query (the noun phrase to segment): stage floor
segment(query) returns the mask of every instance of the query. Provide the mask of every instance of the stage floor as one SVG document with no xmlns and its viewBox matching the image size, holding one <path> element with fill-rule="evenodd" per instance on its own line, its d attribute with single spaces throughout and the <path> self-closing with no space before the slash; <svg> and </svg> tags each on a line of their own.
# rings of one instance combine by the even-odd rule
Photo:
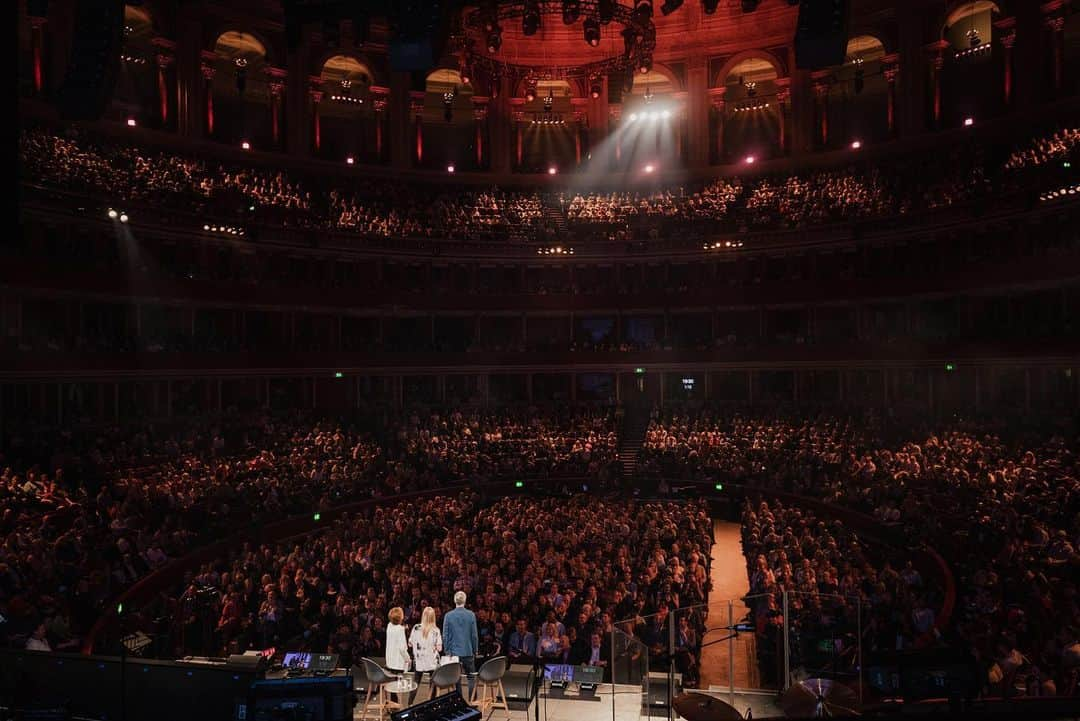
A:
<svg viewBox="0 0 1080 721">
<path fill-rule="evenodd" d="M 511 709 L 509 713 L 497 708 L 484 717 L 483 721 L 530 721 L 536 719 L 536 706 L 539 702 L 539 721 L 647 721 L 648 715 L 642 708 L 642 694 L 639 686 L 616 686 L 613 699 L 611 684 L 602 684 L 593 699 L 581 699 L 574 697 L 559 698 L 542 695 L 525 709 Z M 745 717 L 748 709 L 752 711 L 752 718 L 757 719 L 783 716 L 774 693 L 744 692 L 736 691 L 733 701 L 726 689 L 722 693 L 718 691 L 694 691 L 709 695 L 732 705 Z M 666 718 L 666 710 L 654 708 L 652 718 L 657 721 Z M 427 699 L 428 685 L 422 683 L 416 701 Z M 354 720 L 361 721 L 362 697 L 354 712 Z M 373 721 L 376 717 L 369 713 L 369 719 Z"/>
</svg>

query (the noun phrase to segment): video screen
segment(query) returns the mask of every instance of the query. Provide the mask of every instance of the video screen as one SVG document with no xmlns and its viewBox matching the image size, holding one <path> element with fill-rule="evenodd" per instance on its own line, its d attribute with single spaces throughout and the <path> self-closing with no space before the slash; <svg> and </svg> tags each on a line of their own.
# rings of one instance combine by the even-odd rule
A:
<svg viewBox="0 0 1080 721">
<path fill-rule="evenodd" d="M 282 664 L 285 669 L 301 669 L 306 670 L 310 668 L 311 660 L 311 653 L 292 652 L 286 654 Z"/>
<path fill-rule="evenodd" d="M 595 666 L 581 665 L 574 668 L 574 677 L 577 682 L 581 684 L 590 684 L 599 685 L 603 680 L 604 671 L 603 667 Z"/>
<path fill-rule="evenodd" d="M 544 669 L 544 678 L 550 681 L 559 682 L 570 682 L 574 680 L 574 666 L 567 664 L 545 664 Z"/>
</svg>

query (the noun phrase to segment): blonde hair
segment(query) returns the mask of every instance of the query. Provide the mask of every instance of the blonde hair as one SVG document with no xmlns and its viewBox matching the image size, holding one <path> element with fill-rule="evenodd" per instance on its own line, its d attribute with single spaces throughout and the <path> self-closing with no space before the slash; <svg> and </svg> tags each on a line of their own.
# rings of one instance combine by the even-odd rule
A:
<svg viewBox="0 0 1080 721">
<path fill-rule="evenodd" d="M 424 638 L 427 638 L 431 631 L 433 629 L 437 628 L 436 623 L 436 615 L 433 607 L 428 606 L 423 609 L 421 623 L 421 632 Z"/>
<path fill-rule="evenodd" d="M 389 612 L 389 619 L 390 623 L 397 625 L 401 624 L 404 618 L 404 610 L 400 607 L 392 607 Z"/>
</svg>

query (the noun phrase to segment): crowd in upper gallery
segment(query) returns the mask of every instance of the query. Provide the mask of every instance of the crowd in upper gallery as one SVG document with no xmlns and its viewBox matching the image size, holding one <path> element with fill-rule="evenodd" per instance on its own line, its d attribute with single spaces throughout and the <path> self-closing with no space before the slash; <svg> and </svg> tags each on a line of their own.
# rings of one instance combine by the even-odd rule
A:
<svg viewBox="0 0 1080 721">
<path fill-rule="evenodd" d="M 474 240 L 564 240 L 563 225 L 578 240 L 645 240 L 675 233 L 692 238 L 723 232 L 786 229 L 911 214 L 958 205 L 1023 188 L 1034 172 L 1060 176 L 1059 162 L 1075 156 L 1080 138 L 1080 126 L 1069 122 L 1017 141 L 1011 149 L 970 141 L 873 163 L 856 161 L 842 167 L 772 175 L 736 177 L 636 190 L 567 190 L 546 192 L 492 187 L 479 189 L 342 177 L 217 162 L 95 138 L 77 130 L 23 129 L 18 143 L 22 182 L 80 193 L 90 189 L 105 190 L 111 203 L 125 202 L 198 215 L 198 220 L 307 229 L 336 230 L 364 237 L 399 237 Z"/>
</svg>

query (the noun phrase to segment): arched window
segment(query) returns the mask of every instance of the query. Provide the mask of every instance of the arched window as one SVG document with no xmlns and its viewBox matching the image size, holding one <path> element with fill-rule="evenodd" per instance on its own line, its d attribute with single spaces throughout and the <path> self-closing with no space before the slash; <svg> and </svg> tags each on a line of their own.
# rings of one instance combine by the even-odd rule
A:
<svg viewBox="0 0 1080 721">
<path fill-rule="evenodd" d="M 271 123 L 269 82 L 266 76 L 267 54 L 264 44 L 252 34 L 239 31 L 226 31 L 217 38 L 214 48 L 213 104 L 215 109 L 213 137 L 225 143 L 236 144 L 246 140 L 258 148 L 267 148 L 273 145 Z"/>
<path fill-rule="evenodd" d="M 740 157 L 751 155 L 761 158 L 779 154 L 779 128 L 780 119 L 776 97 L 778 73 L 776 68 L 769 59 L 761 57 L 748 57 L 732 67 L 723 79 L 725 104 L 724 147 L 729 155 Z"/>
<path fill-rule="evenodd" d="M 319 105 L 320 125 L 320 155 L 329 159 L 340 160 L 351 156 L 358 162 L 377 162 L 374 103 L 370 91 L 374 76 L 367 66 L 355 58 L 343 55 L 337 55 L 327 59 L 320 72 L 321 87 L 324 94 Z"/>
<path fill-rule="evenodd" d="M 124 9 L 124 25 L 120 68 L 108 116 L 118 120 L 134 119 L 140 124 L 152 124 L 161 119 L 155 113 L 157 97 L 155 50 L 153 43 L 154 31 L 151 17 L 145 8 L 126 5 Z"/>
</svg>

